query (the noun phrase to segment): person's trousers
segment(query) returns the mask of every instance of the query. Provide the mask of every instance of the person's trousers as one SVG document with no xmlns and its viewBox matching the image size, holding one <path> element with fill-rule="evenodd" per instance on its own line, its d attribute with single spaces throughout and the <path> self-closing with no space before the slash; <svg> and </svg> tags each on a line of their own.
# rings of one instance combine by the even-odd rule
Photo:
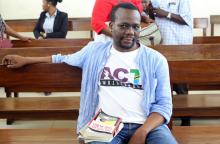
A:
<svg viewBox="0 0 220 144">
<path fill-rule="evenodd" d="M 153 130 L 147 135 L 146 139 L 145 144 L 177 144 L 177 142 L 167 126 L 167 125 L 163 124 L 165 125 L 160 126 Z M 141 124 L 127 123 L 125 123 L 123 128 L 117 135 L 110 143 L 98 142 L 92 142 L 88 144 L 128 144 L 129 140 L 137 129 L 141 126 Z"/>
</svg>

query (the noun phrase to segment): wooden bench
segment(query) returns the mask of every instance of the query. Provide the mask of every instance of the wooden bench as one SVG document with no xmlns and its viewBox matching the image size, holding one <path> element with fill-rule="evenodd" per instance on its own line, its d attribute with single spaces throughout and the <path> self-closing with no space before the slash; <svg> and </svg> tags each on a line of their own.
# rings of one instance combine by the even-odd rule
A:
<svg viewBox="0 0 220 144">
<path fill-rule="evenodd" d="M 220 57 L 220 44 L 195 44 L 191 45 L 158 45 L 151 47 L 154 49 L 158 51 L 165 56 L 168 60 L 168 61 L 173 60 L 181 60 L 188 59 L 186 60 L 193 59 L 191 60 L 206 59 L 219 59 Z"/>
<path fill-rule="evenodd" d="M 187 59 L 187 60 L 191 59 L 192 60 L 211 59 L 220 59 L 220 44 L 195 44 L 191 45 L 159 45 L 152 47 L 156 50 L 163 54 L 168 60 L 168 61 L 173 60 L 182 60 Z M 219 88 L 219 84 L 217 85 L 207 85 L 191 84 L 193 85 L 189 85 L 189 90 L 218 90 Z"/>
<path fill-rule="evenodd" d="M 3 144 L 55 144 L 78 144 L 78 142 L 76 136 L 75 130 L 73 129 L 49 128 L 51 129 L 0 129 L 0 143 Z M 220 126 L 195 126 L 185 127 L 175 126 L 172 131 L 179 144 L 216 144 L 220 143 Z"/>
<path fill-rule="evenodd" d="M 50 120 L 48 119 L 57 120 L 75 120 L 78 118 L 78 114 L 80 99 L 79 97 L 22 97 L 18 98 L 0 98 L 0 119 L 5 119 L 3 118 L 12 119 L 36 119 L 40 120 L 41 119 L 45 119 Z"/>
<path fill-rule="evenodd" d="M 76 131 L 75 129 L 65 128 L 42 128 L 40 129 L 0 129 L 0 143 L 3 144 L 78 144 L 77 136 Z"/>
<path fill-rule="evenodd" d="M 91 40 L 92 42 L 92 39 L 88 39 L 86 38 L 84 39 L 53 39 L 37 40 L 31 40 L 31 42 L 26 42 L 19 40 L 12 40 L 13 48 L 16 47 L 16 48 L 23 47 L 23 48 L 26 47 L 56 47 L 77 46 L 82 46 L 80 47 L 87 45 Z"/>
<path fill-rule="evenodd" d="M 70 47 L 32 47 L 26 48 L 28 47 L 24 48 L 8 48 L 0 49 L 0 61 L 1 63 L 2 59 L 5 55 L 14 54 L 20 55 L 23 56 L 31 56 L 35 57 L 40 56 L 49 56 L 55 54 L 71 54 L 76 52 L 82 49 L 82 46 L 72 46 Z"/>
<path fill-rule="evenodd" d="M 25 67 L 21 69 L 8 69 L 1 66 L 0 69 L 1 76 L 4 77 L 0 81 L 0 86 L 5 85 L 9 87 L 14 91 L 40 91 L 51 90 L 56 89 L 57 91 L 61 91 L 62 87 L 65 87 L 66 91 L 78 91 L 75 84 L 79 85 L 79 81 L 75 79 L 81 76 L 76 76 L 77 72 L 75 72 L 76 69 L 66 65 L 62 64 L 36 64 L 34 65 L 30 65 Z M 205 60 L 201 61 L 201 60 L 195 61 L 197 60 L 180 61 L 176 60 L 176 61 L 169 60 L 169 62 L 171 73 L 171 82 L 178 82 L 178 77 L 182 78 L 181 82 L 185 82 L 188 83 L 188 81 L 191 77 L 193 83 L 197 83 L 196 79 L 199 79 L 199 82 L 218 82 L 220 81 L 213 78 L 218 71 L 220 64 L 220 60 L 210 60 Z M 173 131 L 176 136 L 180 135 L 178 141 L 181 143 L 187 142 L 189 143 L 199 141 L 195 138 L 197 138 L 199 134 L 203 134 L 208 131 L 209 135 L 205 138 L 210 141 L 212 138 L 214 142 L 219 140 L 218 133 L 215 128 L 209 127 L 198 129 L 200 128 L 189 127 L 189 129 L 176 129 L 175 126 Z M 212 77 L 207 81 L 203 78 L 207 73 L 202 71 L 202 80 L 198 77 L 197 73 L 201 71 L 198 66 L 208 67 L 209 73 Z M 175 111 L 181 110 L 181 107 L 177 107 L 175 103 L 176 100 L 174 99 L 174 117 L 175 115 Z M 61 73 L 63 74 L 62 81 L 57 82 L 57 80 Z M 183 66 L 186 66 L 190 67 L 191 72 L 187 73 L 187 67 L 183 70 Z M 43 77 L 45 72 L 51 74 L 43 79 Z M 5 79 L 6 75 L 10 75 L 9 81 Z M 56 78 L 56 83 L 53 84 L 52 79 Z M 72 85 L 67 85 L 67 81 L 71 81 Z M 32 72 L 35 76 L 34 78 L 30 77 Z M 205 117 L 210 117 L 211 115 L 202 115 Z M 39 86 L 38 81 L 41 81 L 40 85 Z M 52 73 L 50 72 L 56 71 L 56 73 Z M 44 82 L 48 82 L 51 86 Z M 182 130 L 184 130 L 184 133 L 181 133 Z M 214 62 L 216 61 L 219 63 L 217 64 Z M 216 76 L 220 78 L 219 74 Z M 189 78 L 187 74 L 188 74 L 190 74 Z M 220 113 L 216 113 L 217 116 Z M 183 116 L 189 116 L 188 114 Z M 188 110 L 191 108 L 189 106 Z M 189 135 L 189 133 L 193 135 Z"/>
<path fill-rule="evenodd" d="M 219 84 L 220 82 L 220 59 L 208 59 L 206 60 L 181 60 L 169 61 L 171 84 L 176 83 L 196 84 L 217 84 L 219 90 L 220 88 Z M 189 94 L 187 95 L 183 95 L 173 96 L 173 103 L 174 107 L 173 112 L 173 117 L 183 117 L 206 118 L 220 118 L 220 94 Z"/>
<path fill-rule="evenodd" d="M 19 19 L 15 20 L 5 20 L 5 21 L 7 24 L 8 25 L 13 29 L 18 32 L 33 32 L 34 29 L 36 25 L 37 21 L 37 19 Z M 78 27 L 80 27 L 82 31 L 83 29 L 81 28 L 86 28 L 85 30 L 88 30 L 88 25 L 89 21 L 88 20 L 90 19 L 84 18 L 86 19 L 82 18 L 76 18 L 76 22 L 75 20 L 74 22 L 75 18 L 69 18 L 68 21 L 68 31 L 72 31 L 76 30 L 79 31 Z"/>
<path fill-rule="evenodd" d="M 52 47 L 37 47 L 19 48 L 8 48 L 0 49 L 0 61 L 2 61 L 2 59 L 5 55 L 12 54 L 17 54 L 23 56 L 35 56 L 33 57 L 42 56 L 47 56 L 60 53 L 61 54 L 70 54 L 80 50 L 83 47 L 81 46 L 77 46 L 73 47 L 73 46 L 71 47 L 58 47 L 60 48 Z M 12 94 L 10 90 L 6 88 L 5 90 L 6 94 L 7 97 L 11 97 L 11 93 Z M 18 93 L 15 92 L 14 95 L 16 97 L 18 97 Z"/>
<path fill-rule="evenodd" d="M 199 45 L 179 46 L 180 47 L 174 46 L 158 46 L 154 48 L 159 51 L 165 55 L 168 59 L 168 61 L 175 61 L 175 62 L 179 60 L 190 59 L 193 61 L 197 59 L 206 59 L 219 58 L 219 54 L 218 50 L 220 50 L 219 45 L 215 44 L 216 45 Z M 30 70 L 35 69 L 31 72 L 33 72 L 35 76 L 35 80 L 31 78 L 31 81 L 29 82 L 25 82 L 25 80 L 27 80 L 22 77 L 28 78 L 27 71 L 25 71 L 26 73 L 21 73 L 20 70 L 24 71 L 24 70 L 25 69 L 13 70 L 9 70 L 1 66 L 1 70 L 5 73 L 1 74 L 2 78 L 2 86 L 4 86 L 10 88 L 10 90 L 17 92 L 27 91 L 27 88 L 31 86 L 31 82 L 39 81 L 38 79 L 40 79 L 37 77 L 42 77 L 42 74 L 37 74 L 38 71 L 34 71 L 37 70 L 43 70 L 40 72 L 44 72 L 43 68 L 37 68 L 33 66 L 32 67 L 34 68 L 30 68 Z M 51 65 L 48 65 L 52 68 L 46 68 L 46 63 L 44 66 L 38 65 L 42 67 L 45 66 L 45 69 L 47 69 L 49 74 L 51 74 L 50 70 L 59 72 Z M 44 88 L 46 89 L 41 89 L 40 91 L 53 91 L 53 89 L 49 89 L 47 85 L 49 84 L 46 84 Z M 5 79 L 6 75 L 10 75 L 10 72 L 12 76 L 7 76 L 11 79 L 9 80 Z M 4 84 L 9 83 L 11 82 L 11 84 L 16 85 L 15 89 L 12 85 L 6 85 Z M 38 91 L 35 86 L 33 86 L 31 90 L 33 90 Z M 189 66 L 193 67 L 193 66 L 187 63 L 185 67 Z M 45 84 L 46 80 L 41 79 Z M 185 82 L 184 80 L 180 80 L 179 82 Z M 38 83 L 34 85 L 40 87 Z M 68 74 L 68 70 L 65 70 L 66 73 Z M 51 87 L 56 89 L 58 89 L 54 86 Z M 209 66 L 207 65 L 203 65 L 203 69 L 205 66 Z M 61 67 L 61 71 L 65 71 Z M 5 50 L 7 49 L 1 49 L 1 51 Z M 28 49 L 24 51 L 27 53 Z M 15 74 L 12 74 L 16 72 L 20 72 Z M 171 72 L 171 79 L 173 75 Z M 20 81 L 17 77 L 21 78 Z M 35 50 L 39 50 L 41 48 L 39 48 Z M 29 66 L 25 68 L 29 68 L 31 66 Z M 60 75 L 60 79 L 63 79 Z M 51 81 L 47 83 L 51 84 Z M 189 63 L 191 62 L 187 61 L 185 61 Z M 22 87 L 24 88 L 18 88 L 20 87 L 18 86 Z M 195 48 L 193 50 L 192 46 L 193 47 Z M 61 47 L 60 49 L 64 50 L 62 48 Z M 26 84 L 27 85 L 22 85 L 22 84 Z M 59 48 L 55 48 L 55 49 L 59 49 Z M 171 68 L 173 67 L 171 64 Z M 212 48 L 209 47 L 212 46 Z M 196 72 L 199 73 L 199 71 Z M 179 72 L 176 73 L 179 74 Z M 57 81 L 54 82 L 57 83 Z M 193 55 L 196 54 L 198 55 Z M 30 80 L 30 79 L 26 79 L 29 80 Z M 21 81 L 23 82 L 18 82 Z"/>
<path fill-rule="evenodd" d="M 81 85 L 81 70 L 78 68 L 69 66 L 65 64 L 37 64 L 33 65 L 29 65 L 19 69 L 9 69 L 4 66 L 0 66 L 0 86 L 8 88 L 14 92 L 42 92 L 46 91 L 57 92 L 79 92 Z M 43 98 L 35 97 L 27 98 L 14 98 L 16 99 L 2 98 L 0 100 L 0 118 L 23 118 L 46 119 L 76 119 L 78 115 L 79 101 L 79 97 L 41 97 Z"/>
<path fill-rule="evenodd" d="M 87 17 L 83 17 L 79 18 L 69 18 L 68 21 L 68 31 L 89 31 L 90 33 L 90 38 L 93 38 L 93 35 L 91 27 L 91 19 Z M 37 19 L 19 19 L 17 20 L 6 20 L 6 23 L 13 29 L 18 32 L 33 32 L 35 26 L 37 22 Z"/>
<path fill-rule="evenodd" d="M 220 138 L 219 140 L 220 134 L 220 126 L 183 126 L 174 126 L 172 130 L 172 132 L 177 140 L 179 144 L 216 144 L 220 143 Z"/>
<path fill-rule="evenodd" d="M 195 36 L 197 37 L 193 37 L 193 44 L 213 44 L 220 43 L 220 36 L 208 36 L 204 37 L 200 36 Z"/>
</svg>

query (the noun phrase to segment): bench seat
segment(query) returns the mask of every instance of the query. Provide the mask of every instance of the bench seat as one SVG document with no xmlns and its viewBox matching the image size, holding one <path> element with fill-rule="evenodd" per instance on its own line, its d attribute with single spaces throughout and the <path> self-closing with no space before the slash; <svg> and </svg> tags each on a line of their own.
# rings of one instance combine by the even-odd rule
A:
<svg viewBox="0 0 220 144">
<path fill-rule="evenodd" d="M 65 97 L 61 96 L 63 97 L 30 97 L 10 98 L 0 98 L 0 118 L 23 119 L 31 119 L 29 118 L 36 119 L 59 119 L 72 120 L 76 120 L 78 116 L 79 105 L 80 103 L 80 98 L 78 97 Z"/>
<path fill-rule="evenodd" d="M 77 135 L 76 136 L 76 131 L 75 129 L 63 128 L 46 128 L 42 129 L 0 129 L 0 143 L 3 144 L 78 144 Z"/>
<path fill-rule="evenodd" d="M 48 129 L 44 128 L 45 129 L 0 129 L 0 143 L 3 144 L 56 144 L 76 144 L 78 143 L 76 133 L 74 129 L 70 129 L 52 128 Z M 183 127 L 179 126 L 174 126 L 172 132 L 180 144 L 216 144 L 220 143 L 220 126 L 187 126 Z"/>
<path fill-rule="evenodd" d="M 187 95 L 174 95 L 173 98 L 173 108 L 174 106 L 173 112 L 173 116 L 176 117 L 187 117 L 202 118 L 200 117 L 207 118 L 220 118 L 220 94 L 191 94 Z"/>
<path fill-rule="evenodd" d="M 220 142 L 220 127 L 219 125 L 217 126 L 174 126 L 172 130 L 172 132 L 179 143 L 180 144 L 219 144 Z"/>
</svg>

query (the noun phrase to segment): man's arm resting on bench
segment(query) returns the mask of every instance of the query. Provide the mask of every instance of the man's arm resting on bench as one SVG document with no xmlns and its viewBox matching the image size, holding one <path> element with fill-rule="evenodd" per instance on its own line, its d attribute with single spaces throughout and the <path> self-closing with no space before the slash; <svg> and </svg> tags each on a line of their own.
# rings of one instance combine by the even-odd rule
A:
<svg viewBox="0 0 220 144">
<path fill-rule="evenodd" d="M 17 68 L 21 67 L 25 65 L 37 63 L 52 63 L 52 58 L 51 56 L 43 57 L 25 57 L 17 55 L 8 55 L 4 57 L 2 61 L 2 64 L 7 66 L 9 68 Z"/>
</svg>

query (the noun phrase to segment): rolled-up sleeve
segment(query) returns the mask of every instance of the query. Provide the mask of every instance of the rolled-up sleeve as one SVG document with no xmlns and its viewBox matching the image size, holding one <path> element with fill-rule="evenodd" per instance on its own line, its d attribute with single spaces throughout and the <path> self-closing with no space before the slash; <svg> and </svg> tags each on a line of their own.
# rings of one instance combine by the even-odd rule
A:
<svg viewBox="0 0 220 144">
<path fill-rule="evenodd" d="M 150 111 L 150 113 L 156 112 L 163 116 L 165 120 L 165 123 L 169 123 L 172 113 L 172 100 L 170 84 L 169 70 L 167 60 L 164 58 L 166 57 L 162 57 L 157 64 L 156 69 L 155 75 L 155 79 L 157 84 L 155 94 L 155 101 L 152 105 Z"/>
<path fill-rule="evenodd" d="M 67 55 L 63 55 L 59 54 L 55 55 L 52 55 L 52 63 L 67 63 L 68 65 L 75 66 L 82 68 L 87 56 L 88 56 L 88 54 L 90 50 L 90 42 L 88 45 L 83 48 L 79 51 L 75 53 Z"/>
</svg>

